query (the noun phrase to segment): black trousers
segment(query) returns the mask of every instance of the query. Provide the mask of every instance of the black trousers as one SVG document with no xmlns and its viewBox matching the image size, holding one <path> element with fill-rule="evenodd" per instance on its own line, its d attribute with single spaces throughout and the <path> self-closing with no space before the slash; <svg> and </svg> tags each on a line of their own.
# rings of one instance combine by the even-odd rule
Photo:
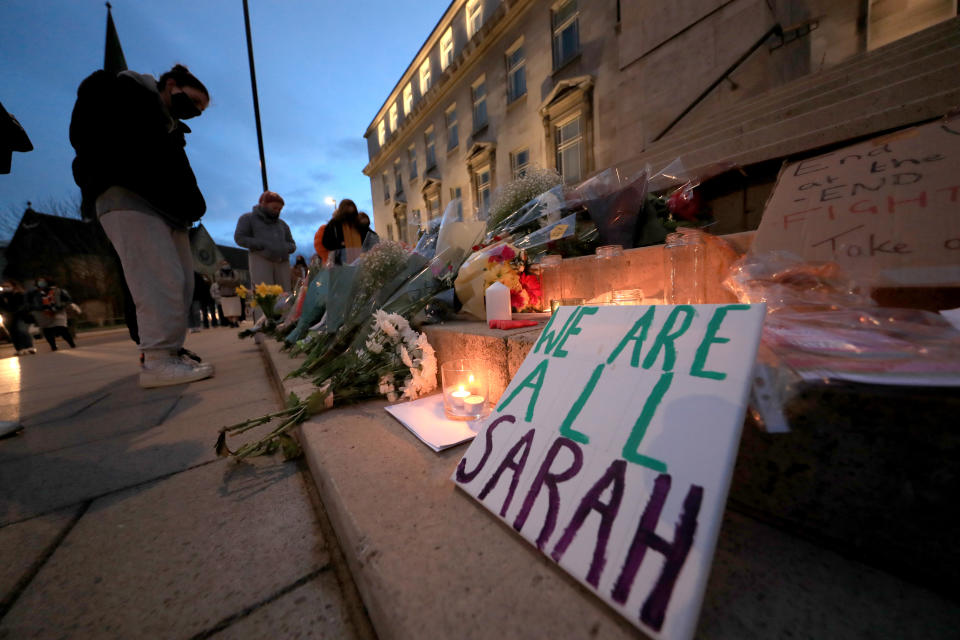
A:
<svg viewBox="0 0 960 640">
<path fill-rule="evenodd" d="M 46 328 L 42 330 L 45 339 L 46 339 L 52 350 L 57 350 L 56 341 L 56 337 L 61 337 L 65 340 L 71 348 L 75 348 L 76 345 L 67 327 L 56 326 L 54 327 Z"/>
</svg>

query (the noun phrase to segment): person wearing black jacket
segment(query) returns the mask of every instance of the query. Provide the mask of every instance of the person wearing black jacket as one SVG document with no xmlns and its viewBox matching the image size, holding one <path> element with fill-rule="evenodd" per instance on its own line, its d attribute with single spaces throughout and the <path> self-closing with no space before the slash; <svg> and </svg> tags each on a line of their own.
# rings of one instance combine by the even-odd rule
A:
<svg viewBox="0 0 960 640">
<path fill-rule="evenodd" d="M 80 85 L 70 127 L 70 140 L 77 153 L 73 166 L 74 177 L 81 191 L 84 217 L 96 216 L 120 257 L 125 279 L 135 302 L 143 366 L 140 373 L 140 385 L 147 388 L 190 382 L 211 376 L 214 368 L 208 364 L 197 364 L 180 357 L 186 335 L 188 314 L 194 287 L 192 255 L 187 231 L 205 212 L 206 206 L 185 151 L 185 135 L 191 131 L 183 121 L 201 115 L 211 100 L 205 86 L 182 65 L 177 65 L 158 79 L 127 70 L 115 75 L 105 71 L 95 72 Z"/>
<path fill-rule="evenodd" d="M 361 226 L 358 209 L 351 199 L 343 199 L 327 225 L 322 236 L 322 246 L 330 251 L 330 259 L 333 265 L 350 264 L 360 256 L 367 246 L 365 242 L 370 231 L 369 224 L 365 227 Z"/>
</svg>

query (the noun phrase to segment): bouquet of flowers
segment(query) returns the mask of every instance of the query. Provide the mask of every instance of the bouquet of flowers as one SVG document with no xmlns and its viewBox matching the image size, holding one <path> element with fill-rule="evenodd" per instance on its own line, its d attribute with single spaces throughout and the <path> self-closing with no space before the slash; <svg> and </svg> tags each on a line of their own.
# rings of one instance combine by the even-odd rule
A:
<svg viewBox="0 0 960 640">
<path fill-rule="evenodd" d="M 269 322 L 274 322 L 278 319 L 279 315 L 275 308 L 279 298 L 283 293 L 283 288 L 279 285 L 268 285 L 264 283 L 260 283 L 254 287 L 254 299 L 250 306 L 260 309 Z"/>
<path fill-rule="evenodd" d="M 215 449 L 220 456 L 232 455 L 239 458 L 269 454 L 281 450 L 287 459 L 300 455 L 301 449 L 289 431 L 309 417 L 339 404 L 382 396 L 393 402 L 401 398 L 412 400 L 432 392 L 436 388 L 438 366 L 434 350 L 424 335 L 413 330 L 407 320 L 400 315 L 377 311 L 373 316 L 363 347 L 345 352 L 327 362 L 317 371 L 316 384 L 318 389 L 303 401 L 292 394 L 286 409 L 221 429 Z M 230 450 L 226 442 L 227 435 L 237 435 L 280 418 L 279 424 L 260 440 L 246 444 L 235 451 Z"/>
</svg>

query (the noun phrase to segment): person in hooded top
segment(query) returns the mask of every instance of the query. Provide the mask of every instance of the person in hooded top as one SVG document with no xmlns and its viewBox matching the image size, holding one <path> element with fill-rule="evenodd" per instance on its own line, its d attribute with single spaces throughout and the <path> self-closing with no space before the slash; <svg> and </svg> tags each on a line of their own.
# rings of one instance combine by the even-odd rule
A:
<svg viewBox="0 0 960 640">
<path fill-rule="evenodd" d="M 284 199 L 273 191 L 264 191 L 252 211 L 242 215 L 237 222 L 234 237 L 236 244 L 249 250 L 249 267 L 251 283 L 254 287 L 259 284 L 280 285 L 285 291 L 289 290 L 291 278 L 289 256 L 297 249 L 288 226 L 279 216 L 284 205 Z"/>
<path fill-rule="evenodd" d="M 73 164 L 74 178 L 81 190 L 83 214 L 96 216 L 120 258 L 125 279 L 135 304 L 142 364 L 139 382 L 142 387 L 151 388 L 190 382 L 213 376 L 213 366 L 194 362 L 183 355 L 189 309 L 193 295 L 193 259 L 187 229 L 203 215 L 207 207 L 185 152 L 185 135 L 191 130 L 183 121 L 201 115 L 211 100 L 206 87 L 185 67 L 178 64 L 158 78 L 128 70 L 115 75 L 101 70 L 89 76 L 80 86 L 70 125 L 70 140 L 77 154 Z"/>
</svg>

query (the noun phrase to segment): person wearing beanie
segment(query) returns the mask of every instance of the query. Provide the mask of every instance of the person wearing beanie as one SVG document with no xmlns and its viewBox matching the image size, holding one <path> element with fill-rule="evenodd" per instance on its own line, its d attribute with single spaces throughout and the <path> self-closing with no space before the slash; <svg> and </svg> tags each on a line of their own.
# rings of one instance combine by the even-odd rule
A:
<svg viewBox="0 0 960 640">
<path fill-rule="evenodd" d="M 279 216 L 284 204 L 283 198 L 275 192 L 265 191 L 252 211 L 242 215 L 237 222 L 234 238 L 236 244 L 249 250 L 249 266 L 251 283 L 254 287 L 259 284 L 280 285 L 285 291 L 290 289 L 291 271 L 289 256 L 297 249 L 288 226 Z"/>
</svg>

